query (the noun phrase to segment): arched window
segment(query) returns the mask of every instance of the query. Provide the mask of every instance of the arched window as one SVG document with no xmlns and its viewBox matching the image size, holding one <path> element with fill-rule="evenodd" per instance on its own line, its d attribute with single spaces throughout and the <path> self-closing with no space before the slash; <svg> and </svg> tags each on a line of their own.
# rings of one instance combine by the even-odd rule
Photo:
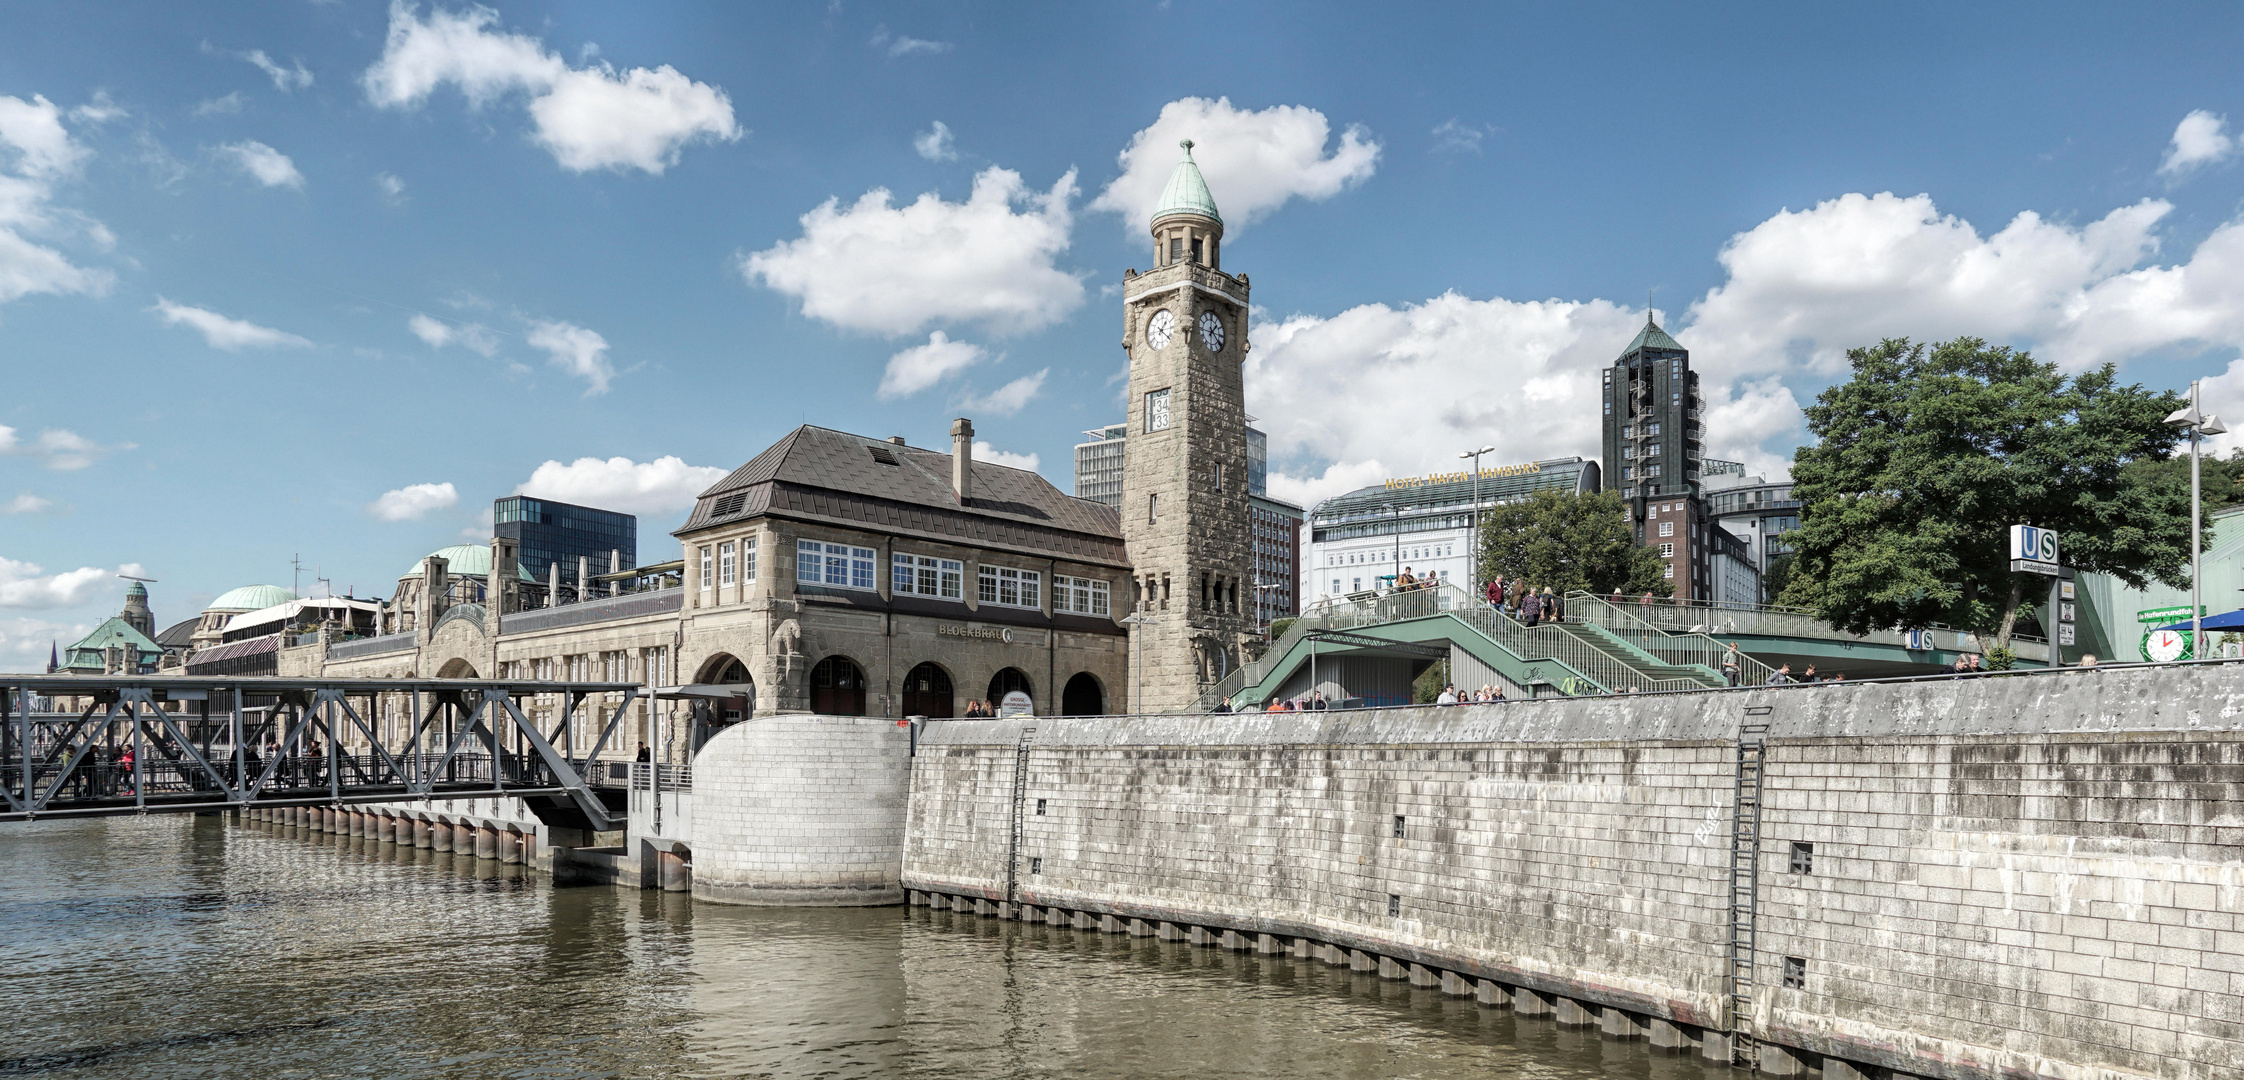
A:
<svg viewBox="0 0 2244 1080">
<path fill-rule="evenodd" d="M 865 680 L 861 669 L 847 657 L 836 655 L 821 660 L 813 669 L 811 675 L 811 704 L 813 712 L 826 715 L 845 716 L 865 716 Z"/>
<path fill-rule="evenodd" d="M 1064 687 L 1062 699 L 1062 714 L 1072 716 L 1102 715 L 1105 711 L 1102 687 L 1096 678 L 1088 672 L 1080 672 L 1070 678 Z"/>
<path fill-rule="evenodd" d="M 1002 705 L 1005 695 L 1015 690 L 1031 695 L 1033 701 L 1033 691 L 1027 676 L 1017 669 L 1008 667 L 1000 670 L 989 681 L 986 699 L 994 712 Z"/>
<path fill-rule="evenodd" d="M 754 691 L 752 678 L 742 661 L 727 654 L 718 654 L 702 664 L 703 677 L 698 681 L 709 684 L 730 685 L 746 685 L 742 696 L 722 700 L 713 707 L 716 711 L 711 719 L 727 724 L 739 721 L 752 712 Z"/>
<path fill-rule="evenodd" d="M 907 717 L 916 715 L 931 718 L 950 718 L 955 716 L 953 684 L 947 672 L 934 662 L 923 662 L 912 668 L 906 675 L 902 691 L 902 714 Z"/>
</svg>

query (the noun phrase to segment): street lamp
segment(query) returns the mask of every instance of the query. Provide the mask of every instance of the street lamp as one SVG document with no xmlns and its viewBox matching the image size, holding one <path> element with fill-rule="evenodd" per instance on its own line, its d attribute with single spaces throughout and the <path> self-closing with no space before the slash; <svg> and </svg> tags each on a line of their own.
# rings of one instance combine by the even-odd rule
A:
<svg viewBox="0 0 2244 1080">
<path fill-rule="evenodd" d="M 2167 425 L 2187 430 L 2190 439 L 2192 508 L 2191 526 L 2192 618 L 2191 652 L 2193 657 L 2202 658 L 2202 614 L 2200 572 L 2201 526 L 2201 441 L 2204 436 L 2224 434 L 2227 430 L 2216 417 L 2203 414 L 2200 410 L 2200 381 L 2193 380 L 2190 390 L 2190 402 L 2187 408 L 2177 410 L 2164 420 Z"/>
<path fill-rule="evenodd" d="M 1399 529 L 1400 509 L 1398 505 L 1393 503 L 1382 503 L 1379 508 L 1389 511 L 1394 515 L 1392 526 L 1393 548 L 1391 568 L 1392 590 L 1399 589 L 1401 569 L 1399 561 Z"/>
<path fill-rule="evenodd" d="M 1470 450 L 1460 453 L 1460 459 L 1471 459 L 1473 463 L 1473 497 L 1470 516 L 1471 537 L 1468 546 L 1469 559 L 1467 579 L 1469 584 L 1478 590 L 1478 569 L 1477 550 L 1479 535 L 1478 524 L 1480 471 L 1479 460 L 1482 455 L 1494 452 L 1493 446 L 1484 446 L 1476 450 Z"/>
<path fill-rule="evenodd" d="M 1134 633 L 1130 644 L 1132 676 L 1131 699 L 1129 703 L 1130 715 L 1141 713 L 1143 634 Z M 1137 610 L 1118 621 L 1134 629 L 1158 622 L 1160 617 L 1147 611 L 1147 601 L 1142 599 L 1137 602 Z"/>
</svg>

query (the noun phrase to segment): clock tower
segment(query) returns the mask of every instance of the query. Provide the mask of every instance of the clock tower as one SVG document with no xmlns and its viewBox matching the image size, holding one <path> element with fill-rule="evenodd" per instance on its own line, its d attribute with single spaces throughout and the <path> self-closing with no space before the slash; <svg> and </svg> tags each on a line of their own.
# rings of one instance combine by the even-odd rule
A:
<svg viewBox="0 0 2244 1080">
<path fill-rule="evenodd" d="M 1129 701 L 1131 712 L 1181 710 L 1242 662 L 1241 651 L 1255 629 L 1242 361 L 1248 348 L 1248 279 L 1223 273 L 1219 254 L 1224 223 L 1185 140 L 1182 155 L 1151 218 L 1155 269 L 1123 275 L 1123 346 L 1129 358 L 1128 428 L 1121 499 L 1122 530 L 1136 577 L 1132 609 L 1143 617 L 1132 635 L 1139 699 Z"/>
</svg>

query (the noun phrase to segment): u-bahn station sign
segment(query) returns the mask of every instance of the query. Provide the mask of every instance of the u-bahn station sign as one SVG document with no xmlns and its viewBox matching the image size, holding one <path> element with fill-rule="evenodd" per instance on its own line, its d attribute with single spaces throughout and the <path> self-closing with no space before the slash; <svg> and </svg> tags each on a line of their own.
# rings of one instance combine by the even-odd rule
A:
<svg viewBox="0 0 2244 1080">
<path fill-rule="evenodd" d="M 1404 478 L 1390 478 L 1383 483 L 1386 490 L 1406 489 L 1440 484 L 1465 482 L 1473 479 L 1473 473 L 1468 471 L 1430 474 L 1424 476 Z M 1542 471 L 1540 463 L 1528 463 L 1526 464 L 1501 466 L 1480 470 L 1480 476 L 1486 478 L 1537 474 Z"/>
<path fill-rule="evenodd" d="M 2027 525 L 2012 525 L 2009 532 L 2011 571 L 2056 576 L 2062 571 L 2059 562 L 2060 548 L 2058 534 L 2053 530 Z"/>
</svg>

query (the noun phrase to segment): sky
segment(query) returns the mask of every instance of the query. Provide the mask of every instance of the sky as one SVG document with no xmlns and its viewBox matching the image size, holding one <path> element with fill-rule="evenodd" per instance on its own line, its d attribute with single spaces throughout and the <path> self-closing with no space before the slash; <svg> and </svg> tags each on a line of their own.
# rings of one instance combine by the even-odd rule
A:
<svg viewBox="0 0 2244 1080">
<path fill-rule="evenodd" d="M 1272 494 L 1303 504 L 1385 478 L 1455 470 L 1458 451 L 1494 445 L 1493 465 L 1596 452 L 1598 378 L 1651 312 L 1690 349 L 1709 402 L 1708 452 L 1778 477 L 1805 435 L 1800 408 L 1845 374 L 1845 350 L 1889 338 L 1986 337 L 2078 370 L 2107 362 L 2154 389 L 2204 379 L 2211 407 L 2244 417 L 2244 95 L 2229 68 L 2244 43 L 2244 10 L 2230 5 L 1514 5 L 809 3 L 695 5 L 274 3 L 7 5 L 0 72 L 0 667 L 31 668 L 120 606 L 123 573 L 148 578 L 159 626 L 191 617 L 221 591 L 252 582 L 382 597 L 423 553 L 487 537 L 491 500 L 519 491 L 639 514 L 641 561 L 665 559 L 696 492 L 804 422 L 943 449 L 952 417 L 972 417 L 984 455 L 1072 487 L 1072 445 L 1123 414 L 1119 279 L 1152 263 L 1145 217 L 1189 137 L 1226 222 L 1224 268 L 1252 281 L 1248 407 L 1272 438 Z"/>
</svg>

